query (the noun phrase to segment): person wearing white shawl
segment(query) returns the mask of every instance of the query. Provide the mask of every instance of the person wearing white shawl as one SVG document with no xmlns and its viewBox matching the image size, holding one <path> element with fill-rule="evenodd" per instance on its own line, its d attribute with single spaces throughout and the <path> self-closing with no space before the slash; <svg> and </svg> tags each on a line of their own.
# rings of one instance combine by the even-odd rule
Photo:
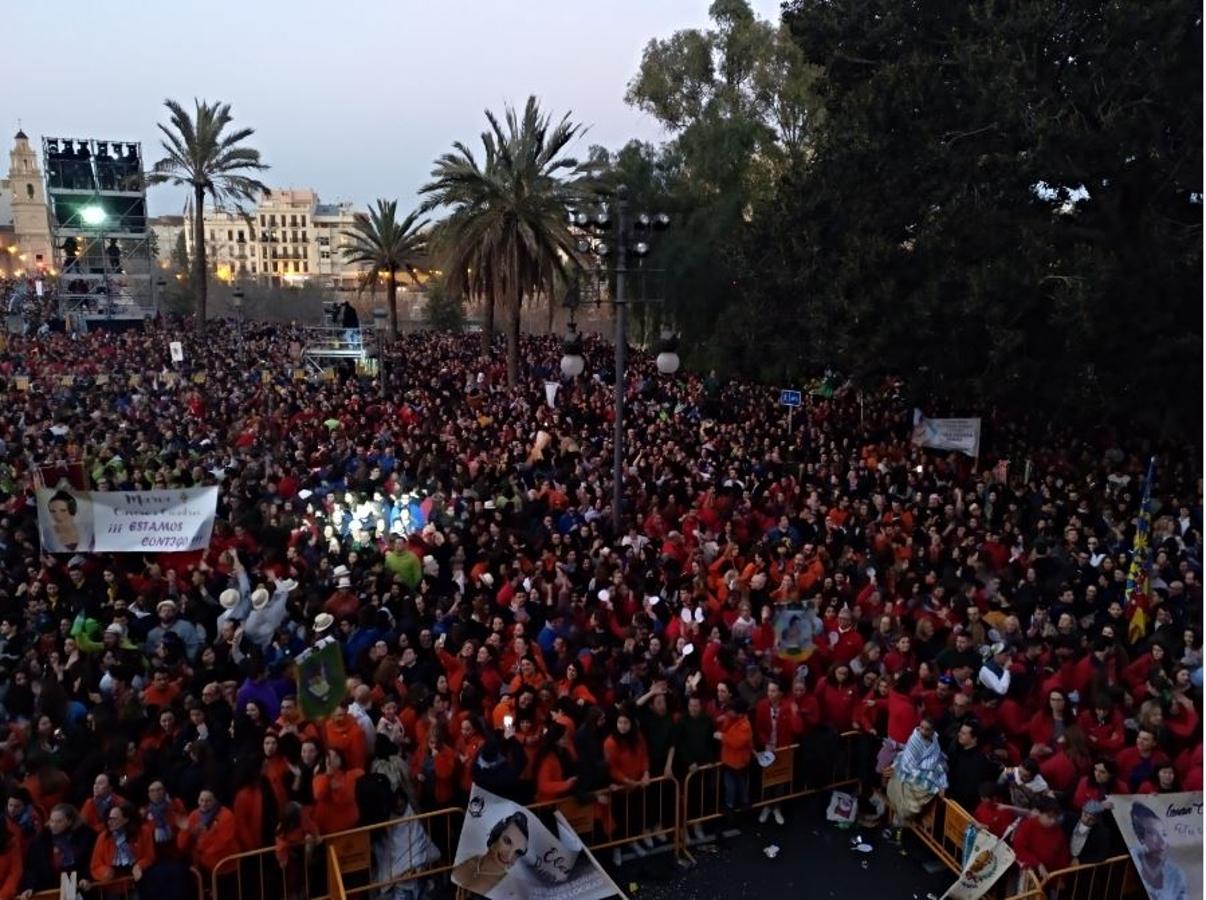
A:
<svg viewBox="0 0 1206 900">
<path fill-rule="evenodd" d="M 894 823 L 898 828 L 904 826 L 909 819 L 917 815 L 933 797 L 948 787 L 947 762 L 934 731 L 933 723 L 927 718 L 923 718 L 895 759 L 887 787 L 888 798 L 894 813 Z"/>
</svg>

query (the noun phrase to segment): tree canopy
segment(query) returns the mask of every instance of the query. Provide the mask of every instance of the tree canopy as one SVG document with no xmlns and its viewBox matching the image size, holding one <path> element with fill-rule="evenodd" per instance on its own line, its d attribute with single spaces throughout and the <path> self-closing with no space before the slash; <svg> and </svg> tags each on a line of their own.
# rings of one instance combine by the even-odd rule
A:
<svg viewBox="0 0 1206 900">
<path fill-rule="evenodd" d="M 665 268 L 671 310 L 698 360 L 776 379 L 835 366 L 859 378 L 927 372 L 925 388 L 966 413 L 1000 405 L 1078 421 L 1115 423 L 1157 431 L 1197 429 L 1201 419 L 1202 231 L 1201 18 L 1183 3 L 1120 4 L 1087 0 L 949 3 L 885 0 L 793 0 L 778 25 L 757 20 L 743 0 L 719 0 L 711 7 L 714 29 L 686 31 L 649 43 L 627 99 L 662 120 L 673 136 L 662 148 L 632 143 L 610 158 L 642 201 L 674 212 L 676 228 L 650 261 Z"/>
</svg>

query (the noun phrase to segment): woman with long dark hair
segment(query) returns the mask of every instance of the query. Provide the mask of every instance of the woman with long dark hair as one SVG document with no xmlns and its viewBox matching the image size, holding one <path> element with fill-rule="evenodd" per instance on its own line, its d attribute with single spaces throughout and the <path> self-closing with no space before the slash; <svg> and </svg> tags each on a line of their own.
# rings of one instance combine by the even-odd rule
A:
<svg viewBox="0 0 1206 900">
<path fill-rule="evenodd" d="M 279 812 L 276 794 L 271 784 L 263 773 L 263 758 L 259 753 L 241 757 L 235 767 L 233 781 L 234 790 L 232 809 L 235 820 L 236 837 L 241 851 L 245 852 L 271 846 L 275 839 Z"/>
<path fill-rule="evenodd" d="M 546 730 L 535 760 L 536 791 L 535 798 L 537 803 L 568 797 L 578 783 L 576 758 L 569 737 L 568 729 L 558 721 L 553 721 Z"/>
<path fill-rule="evenodd" d="M 642 814 L 643 804 L 636 796 L 636 791 L 641 790 L 650 782 L 648 750 L 644 738 L 637 729 L 636 719 L 628 709 L 622 708 L 615 716 L 611 733 L 602 744 L 612 785 L 625 790 L 612 793 L 613 816 L 625 837 L 632 836 L 630 844 L 638 856 L 645 856 L 645 851 L 638 839 L 644 825 Z M 622 862 L 622 850 L 618 845 L 613 852 L 613 860 L 618 867 Z"/>
</svg>

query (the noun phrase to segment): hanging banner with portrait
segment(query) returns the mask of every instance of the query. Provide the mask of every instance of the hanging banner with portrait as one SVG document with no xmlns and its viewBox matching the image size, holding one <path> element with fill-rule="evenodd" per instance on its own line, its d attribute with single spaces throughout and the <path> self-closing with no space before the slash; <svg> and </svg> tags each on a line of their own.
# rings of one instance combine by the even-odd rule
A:
<svg viewBox="0 0 1206 900">
<path fill-rule="evenodd" d="M 624 894 L 599 865 L 560 813 L 553 813 L 559 835 L 554 836 L 533 812 L 524 807 L 486 791 L 475 785 L 470 796 L 451 875 L 453 882 L 468 892 L 496 900 L 558 900 L 564 898 L 578 900 L 595 900 Z"/>
<path fill-rule="evenodd" d="M 1203 822 L 1203 792 L 1176 793 L 1141 795 L 1110 795 L 1106 797 L 1124 842 L 1130 852 L 1141 881 L 1151 900 L 1189 900 L 1202 896 Z"/>
<path fill-rule="evenodd" d="M 43 488 L 36 491 L 39 529 L 43 551 L 49 553 L 125 552 L 188 552 L 209 547 L 217 507 L 218 487 L 210 487 L 164 490 L 117 492 L 90 492 L 61 487 L 57 489 Z"/>
</svg>

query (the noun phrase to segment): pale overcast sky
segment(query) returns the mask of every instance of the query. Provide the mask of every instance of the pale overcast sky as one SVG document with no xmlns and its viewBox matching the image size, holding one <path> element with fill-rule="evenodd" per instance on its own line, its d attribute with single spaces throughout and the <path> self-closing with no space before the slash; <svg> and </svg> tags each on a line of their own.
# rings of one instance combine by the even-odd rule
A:
<svg viewBox="0 0 1206 900">
<path fill-rule="evenodd" d="M 506 101 L 520 106 L 532 92 L 554 113 L 568 111 L 591 128 L 584 142 L 616 147 L 632 136 L 653 141 L 663 137 L 655 121 L 622 102 L 647 41 L 686 27 L 706 27 L 709 0 L 179 0 L 124 0 L 106 5 L 84 0 L 60 0 L 56 4 L 4 3 L 6 89 L 0 97 L 0 127 L 5 128 L 3 166 L 18 119 L 33 140 L 45 135 L 141 141 L 151 162 L 160 157 L 155 124 L 163 118 L 163 98 L 230 101 L 236 122 L 257 128 L 253 141 L 272 168 L 264 179 L 273 187 L 314 187 L 324 201 L 350 200 L 362 206 L 376 196 L 397 197 L 409 209 L 435 158 L 456 139 L 477 145 L 485 108 L 500 110 Z M 180 211 L 180 193 L 156 187 L 149 198 L 153 215 Z M 752 0 L 759 16 L 778 19 L 779 0 Z"/>
</svg>

